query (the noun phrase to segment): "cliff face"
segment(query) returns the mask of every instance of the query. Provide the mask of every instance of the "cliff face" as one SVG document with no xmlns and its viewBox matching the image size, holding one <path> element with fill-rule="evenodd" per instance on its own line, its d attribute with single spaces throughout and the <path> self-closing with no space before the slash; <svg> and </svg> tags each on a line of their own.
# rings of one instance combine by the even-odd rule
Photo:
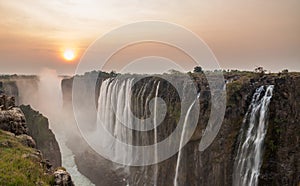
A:
<svg viewBox="0 0 300 186">
<path fill-rule="evenodd" d="M 300 120 L 299 121 L 300 78 L 299 74 L 273 74 L 261 76 L 253 75 L 248 78 L 241 76 L 235 81 L 227 85 L 227 106 L 225 118 L 219 133 L 217 137 L 208 149 L 202 153 L 196 152 L 197 146 L 193 142 L 185 147 L 186 149 L 186 173 L 185 184 L 198 185 L 232 185 L 232 179 L 233 164 L 237 151 L 237 136 L 243 122 L 244 117 L 255 89 L 263 85 L 268 85 L 273 84 L 275 88 L 269 107 L 269 119 L 267 133 L 265 140 L 264 149 L 261 172 L 259 178 L 258 185 L 297 185 L 300 181 L 299 174 L 300 168 L 299 164 L 300 154 L 299 148 Z M 192 174 L 187 170 L 194 170 Z M 203 125 L 201 122 L 197 125 Z M 194 166 L 199 164 L 203 166 Z"/>
<path fill-rule="evenodd" d="M 195 132 L 188 144 L 182 149 L 182 156 L 179 171 L 179 176 L 178 181 L 179 185 L 232 185 L 232 176 L 234 160 L 236 156 L 237 144 L 237 138 L 250 102 L 253 94 L 257 88 L 263 85 L 274 84 L 274 95 L 270 104 L 268 129 L 265 141 L 262 166 L 259 178 L 259 185 L 296 185 L 300 182 L 299 173 L 299 161 L 300 157 L 299 142 L 300 127 L 299 123 L 300 75 L 295 73 L 287 74 L 272 74 L 266 75 L 246 72 L 244 73 L 226 73 L 224 78 L 228 80 L 227 89 L 227 103 L 225 117 L 220 130 L 216 138 L 210 146 L 203 152 L 198 151 L 199 144 L 202 136 L 202 132 L 205 128 L 210 114 L 210 103 L 211 93 L 207 81 L 203 75 L 199 74 L 191 74 L 201 94 L 199 101 L 201 105 L 198 124 Z M 180 109 L 180 101 L 174 89 L 169 85 L 161 82 L 159 97 L 162 97 L 167 103 L 169 109 L 165 119 L 158 129 L 158 136 L 159 140 L 163 139 L 171 133 L 176 126 L 178 113 Z M 93 171 L 105 164 L 109 167 L 110 163 L 102 163 L 107 161 L 100 157 L 83 142 L 81 150 L 75 152 L 79 170 L 97 184 L 102 184 L 97 178 L 106 175 L 105 171 Z M 152 183 L 155 166 L 146 166 L 144 167 L 129 167 L 130 173 L 129 175 L 116 174 L 120 179 L 125 178 L 130 184 L 137 185 L 142 185 L 146 183 Z M 172 185 L 174 180 L 178 154 L 158 164 L 158 185 Z M 148 87 L 145 92 L 154 96 L 153 91 L 156 79 L 150 79 L 139 82 L 134 88 L 133 93 L 135 99 L 131 101 L 137 105 L 133 109 L 134 114 L 139 117 L 145 117 L 145 113 L 150 111 L 143 111 L 138 100 L 146 100 L 146 98 L 140 98 L 138 92 L 148 83 Z M 71 87 L 64 87 L 67 83 L 62 83 L 63 94 L 70 95 Z M 147 134 L 147 141 L 154 141 L 154 135 Z M 116 185 L 125 185 L 125 182 L 121 182 Z M 112 163 L 111 168 L 116 167 Z M 72 99 L 69 95 L 67 99 Z"/>
<path fill-rule="evenodd" d="M 31 136 L 27 135 L 36 129 L 36 126 L 30 126 L 29 130 L 23 113 L 20 108 L 16 107 L 13 98 L 1 94 L 0 97 L 0 159 L 0 185 L 43 185 L 66 186 L 73 186 L 73 183 L 69 174 L 64 170 L 60 168 L 56 170 L 53 169 L 52 164 L 46 159 L 41 151 L 36 149 L 37 145 L 36 141 Z M 30 107 L 24 107 L 24 109 L 30 117 L 39 117 L 36 115 L 30 115 Z M 37 131 L 42 133 L 38 135 L 43 135 L 43 128 L 38 128 Z M 49 152 L 43 149 L 46 153 Z M 38 145 L 41 146 L 39 141 Z"/>
<path fill-rule="evenodd" d="M 259 181 L 260 185 L 299 185 L 300 181 L 300 108 L 300 77 L 293 75 L 290 76 L 286 75 L 275 79 L 275 90 L 273 98 L 270 104 L 269 125 L 265 143 L 265 153 Z"/>
<path fill-rule="evenodd" d="M 28 134 L 31 135 L 36 142 L 37 148 L 43 153 L 45 158 L 50 160 L 50 162 L 54 167 L 58 167 L 61 166 L 61 155 L 58 143 L 56 140 L 55 136 L 51 130 L 50 131 L 49 126 L 48 119 L 38 112 L 32 109 L 29 105 L 25 106 L 26 105 L 21 105 L 20 108 L 24 114 L 25 116 L 28 128 Z"/>
<path fill-rule="evenodd" d="M 15 128 L 21 131 L 20 132 L 16 131 L 12 133 L 21 134 L 24 129 L 22 128 L 27 120 L 26 135 L 27 133 L 33 137 L 37 144 L 37 148 L 41 150 L 46 158 L 50 160 L 52 164 L 56 167 L 61 166 L 61 155 L 58 144 L 53 133 L 49 128 L 48 119 L 41 114 L 34 110 L 29 106 L 20 105 L 20 108 L 12 106 L 23 104 L 27 104 L 29 103 L 35 105 L 39 100 L 31 96 L 36 96 L 36 92 L 38 91 L 38 77 L 34 76 L 21 76 L 14 75 L 10 76 L 0 76 L 0 92 L 4 93 L 3 97 L 8 97 L 5 102 L 3 100 L 0 96 L 0 104 L 1 102 L 4 108 L 13 107 L 13 109 L 2 113 L 6 113 L 6 117 L 2 117 L 8 121 L 3 121 L 2 128 L 3 130 L 12 131 L 7 127 Z M 18 117 L 17 116 L 18 113 L 20 113 Z M 18 121 L 15 120 L 18 118 Z"/>
<path fill-rule="evenodd" d="M 263 157 L 259 180 L 259 185 L 297 185 L 300 181 L 300 165 L 299 161 L 300 157 L 299 141 L 300 131 L 299 121 L 300 115 L 300 75 L 296 73 L 282 74 L 259 74 L 247 72 L 243 73 L 225 73 L 225 77 L 228 81 L 227 88 L 227 101 L 225 118 L 218 134 L 213 143 L 203 152 L 198 151 L 199 144 L 202 137 L 202 131 L 206 128 L 206 124 L 210 115 L 210 103 L 211 93 L 206 78 L 201 74 L 190 74 L 201 93 L 199 100 L 201 106 L 196 131 L 188 143 L 182 150 L 182 156 L 180 164 L 178 181 L 179 185 L 232 185 L 232 176 L 234 160 L 237 153 L 237 138 L 254 91 L 262 85 L 274 85 L 273 97 L 269 106 L 268 130 L 265 140 Z M 102 158 L 89 147 L 80 136 L 76 126 L 72 110 L 72 88 L 73 78 L 62 80 L 62 87 L 65 111 L 67 111 L 64 119 L 68 125 L 63 127 L 62 131 L 66 126 L 70 131 L 69 145 L 75 154 L 75 159 L 80 171 L 98 185 L 137 185 L 152 184 L 156 166 L 134 167 L 123 167 Z M 12 97 L 6 98 L 0 97 L 1 106 L 0 117 L 0 128 L 18 134 L 32 134 L 38 148 L 44 149 L 44 156 L 52 160 L 54 165 L 60 165 L 61 160 L 58 147 L 53 134 L 48 128 L 47 119 L 27 106 L 22 106 L 22 111 L 14 106 Z M 149 105 L 144 108 L 148 95 L 150 100 L 154 96 L 157 82 L 160 82 L 159 96 L 166 101 L 168 111 L 165 118 L 158 128 L 158 140 L 164 139 L 175 129 L 180 111 L 180 100 L 176 91 L 171 85 L 159 78 L 145 78 L 133 87 L 132 110 L 137 117 L 145 118 L 150 114 Z M 114 75 L 103 73 L 99 75 L 87 74 L 81 77 L 82 93 L 82 105 L 83 109 L 92 102 L 98 99 L 101 82 Z M 172 185 L 174 180 L 178 154 L 158 164 L 158 176 L 157 181 L 158 185 Z M 19 78 L 0 77 L 0 91 L 17 96 L 15 101 L 26 101 L 26 96 L 21 98 L 17 84 L 24 81 Z M 149 144 L 154 141 L 153 130 L 140 137 L 140 133 L 134 131 L 134 145 Z M 92 97 L 86 89 L 85 84 L 91 80 L 90 78 L 97 78 L 95 92 L 96 97 Z M 19 137 L 23 144 L 34 146 L 29 138 Z M 170 75 L 179 84 L 184 84 L 178 75 Z M 89 113 L 90 122 L 94 122 L 96 118 L 96 113 Z M 33 84 L 33 90 L 37 90 L 36 79 L 31 77 Z M 143 97 L 141 95 L 141 89 L 145 89 Z"/>
<path fill-rule="evenodd" d="M 247 110 L 255 89 L 263 85 L 274 84 L 274 95 L 269 106 L 269 119 L 267 133 L 265 140 L 262 164 L 258 185 L 297 185 L 300 181 L 299 174 L 300 168 L 299 164 L 300 154 L 299 148 L 300 120 L 299 121 L 300 78 L 299 74 L 285 74 L 257 75 L 253 74 L 249 77 L 241 76 L 231 83 L 227 84 L 227 103 L 226 114 L 221 128 L 216 138 L 209 148 L 202 153 L 196 151 L 200 141 L 192 141 L 185 147 L 184 151 L 185 157 L 182 164 L 184 169 L 181 182 L 185 185 L 232 185 L 232 177 L 234 158 L 236 157 L 237 143 L 237 137 L 243 123 L 243 119 Z M 198 126 L 204 126 L 200 119 L 206 117 L 208 113 L 202 113 L 199 120 Z M 168 167 L 166 164 L 161 167 Z"/>
<path fill-rule="evenodd" d="M 199 146 L 203 131 L 206 127 L 210 114 L 211 109 L 210 106 L 211 92 L 208 86 L 208 83 L 204 76 L 194 74 L 193 78 L 200 92 L 200 99 L 199 97 L 200 107 L 199 118 L 196 130 L 190 140 L 182 150 L 182 156 L 180 161 L 178 177 L 178 185 L 231 185 L 233 164 L 235 155 L 235 142 L 242 123 L 243 118 L 247 110 L 248 103 L 256 86 L 250 84 L 250 79 L 244 81 L 228 84 L 227 99 L 227 106 L 224 120 L 220 130 L 216 138 L 210 146 L 203 152 L 199 152 Z M 176 90 L 167 84 L 161 87 L 159 96 L 163 98 L 169 105 L 170 110 L 163 122 L 158 129 L 159 141 L 167 137 L 174 129 L 177 123 L 178 112 L 180 109 L 180 100 L 176 94 Z M 175 176 L 178 154 L 158 164 L 158 185 L 173 185 Z M 152 182 L 155 166 L 148 166 L 146 167 L 132 167 L 130 174 L 130 183 L 137 183 L 141 185 L 145 182 Z M 152 136 L 148 141 L 154 141 Z M 173 99 L 167 100 L 165 100 L 171 98 Z"/>
</svg>

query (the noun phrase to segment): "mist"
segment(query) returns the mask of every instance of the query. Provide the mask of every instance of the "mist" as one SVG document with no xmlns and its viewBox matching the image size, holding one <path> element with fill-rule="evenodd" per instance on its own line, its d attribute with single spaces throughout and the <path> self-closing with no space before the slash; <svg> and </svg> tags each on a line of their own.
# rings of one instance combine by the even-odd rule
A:
<svg viewBox="0 0 300 186">
<path fill-rule="evenodd" d="M 75 130 L 76 128 L 74 123 L 75 121 L 65 116 L 69 115 L 63 109 L 63 101 L 61 84 L 62 78 L 58 76 L 56 70 L 44 68 L 39 74 L 37 78 L 33 79 L 16 79 L 20 99 L 18 104 L 30 105 L 34 109 L 38 111 L 42 114 L 48 118 L 50 128 L 54 133 L 59 145 L 62 156 L 62 166 L 66 168 L 71 175 L 73 180 L 76 185 L 94 185 L 86 177 L 79 172 L 75 162 L 74 155 L 72 151 L 67 147 L 68 135 L 77 133 Z"/>
</svg>

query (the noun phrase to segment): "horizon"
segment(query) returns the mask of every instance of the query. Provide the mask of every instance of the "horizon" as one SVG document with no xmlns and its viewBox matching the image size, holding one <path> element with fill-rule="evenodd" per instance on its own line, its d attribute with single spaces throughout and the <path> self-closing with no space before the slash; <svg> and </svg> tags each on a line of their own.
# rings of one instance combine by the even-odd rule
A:
<svg viewBox="0 0 300 186">
<path fill-rule="evenodd" d="M 51 71 L 51 72 L 56 74 L 58 78 L 59 77 L 63 77 L 64 78 L 69 77 L 73 77 L 77 75 L 81 76 L 82 75 L 89 73 L 95 72 L 99 73 L 103 72 L 108 74 L 113 72 L 114 73 L 121 75 L 128 75 L 126 74 L 133 75 L 158 75 L 171 74 L 175 72 L 178 72 L 183 74 L 192 73 L 197 73 L 192 70 L 190 71 L 186 71 L 186 72 L 174 69 L 170 69 L 164 72 L 160 73 L 154 73 L 156 72 L 151 73 L 147 73 L 129 72 L 118 72 L 113 70 L 111 71 L 100 71 L 102 70 L 87 71 L 82 74 L 83 73 L 71 74 L 57 74 L 57 72 L 55 70 L 51 69 L 42 69 L 44 70 L 40 72 L 42 73 L 37 73 L 36 74 L 32 73 L 33 74 L 27 73 L 29 74 L 23 73 L 24 74 L 12 73 L 0 73 L 0 77 L 7 76 L 21 76 L 28 77 L 33 76 L 38 77 L 43 76 L 42 74 L 43 71 Z M 254 73 L 259 73 L 261 72 L 256 72 L 255 69 L 251 70 L 231 69 L 221 69 L 222 73 L 237 73 L 241 72 Z M 265 70 L 264 74 L 268 75 L 269 74 L 278 74 L 283 73 L 284 70 L 288 70 L 288 73 L 300 73 L 300 71 L 291 71 L 287 69 L 283 69 L 279 71 L 275 72 L 269 71 L 267 69 L 263 69 Z M 209 72 L 213 72 L 215 70 L 204 70 L 203 68 L 204 75 L 206 71 L 208 74 Z"/>
</svg>

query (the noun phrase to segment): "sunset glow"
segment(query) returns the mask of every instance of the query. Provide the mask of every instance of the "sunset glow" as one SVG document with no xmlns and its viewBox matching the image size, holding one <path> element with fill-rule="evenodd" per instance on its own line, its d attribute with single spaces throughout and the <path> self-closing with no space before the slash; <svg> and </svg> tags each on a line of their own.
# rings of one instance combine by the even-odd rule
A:
<svg viewBox="0 0 300 186">
<path fill-rule="evenodd" d="M 243 69 L 252 70 L 258 65 L 274 72 L 287 68 L 299 71 L 300 25 L 299 19 L 300 15 L 300 1 L 294 0 L 280 1 L 282 0 L 266 1 L 254 0 L 250 2 L 231 0 L 224 2 L 219 0 L 205 1 L 192 0 L 188 1 L 170 1 L 164 0 L 142 1 L 127 1 L 115 0 L 107 1 L 85 0 L 70 0 L 66 1 L 56 0 L 48 1 L 38 0 L 34 1 L 28 0 L 20 1 L 16 0 L 0 1 L 0 63 L 1 67 L 0 72 L 5 73 L 15 73 L 16 67 L 22 65 L 18 73 L 38 73 L 46 66 L 51 67 L 61 74 L 73 74 L 76 68 L 77 62 L 89 45 L 114 29 L 127 24 L 148 20 L 155 20 L 168 22 L 180 25 L 188 29 L 205 41 L 215 54 L 222 68 L 227 69 Z M 125 56 L 129 58 L 135 57 L 137 52 L 133 51 Z M 154 66 L 157 72 L 161 72 L 161 68 Z M 119 37 L 127 37 L 131 33 L 127 33 Z M 139 50 L 137 55 L 143 54 Z M 175 57 L 175 53 L 170 55 Z M 110 71 L 115 69 L 106 69 Z"/>
<path fill-rule="evenodd" d="M 64 59 L 67 61 L 71 61 L 75 59 L 75 54 L 74 50 L 70 49 L 66 49 L 63 54 Z"/>
</svg>

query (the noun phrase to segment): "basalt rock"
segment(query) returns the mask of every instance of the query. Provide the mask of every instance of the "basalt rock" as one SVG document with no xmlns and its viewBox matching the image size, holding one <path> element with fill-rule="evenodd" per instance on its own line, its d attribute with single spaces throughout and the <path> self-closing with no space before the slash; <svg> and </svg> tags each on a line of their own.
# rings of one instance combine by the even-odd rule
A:
<svg viewBox="0 0 300 186">
<path fill-rule="evenodd" d="M 0 106 L 1 104 L 0 109 L 3 110 L 7 110 L 13 107 L 15 107 L 15 98 L 11 96 L 7 96 L 3 94 L 1 95 L 0 96 Z"/>
<path fill-rule="evenodd" d="M 259 184 L 262 185 L 287 186 L 300 184 L 300 76 L 284 75 L 279 77 L 275 78 L 275 89 L 272 101 L 270 103 L 269 125 L 265 141 L 265 150 L 263 162 L 259 179 Z"/>
<path fill-rule="evenodd" d="M 61 161 L 62 163 L 60 149 L 57 141 L 56 140 L 55 136 L 52 131 L 49 127 L 48 119 L 41 114 L 37 111 L 33 110 L 29 105 L 25 106 L 26 105 L 21 105 L 20 107 L 23 112 L 25 116 L 28 128 L 28 133 L 36 142 L 36 146 L 43 154 L 46 159 L 50 160 L 50 162 L 54 167 L 58 167 L 61 166 Z"/>
<path fill-rule="evenodd" d="M 53 176 L 54 174 L 54 186 L 74 186 L 74 185 L 71 178 L 70 174 L 65 170 L 61 168 L 58 168 L 55 172 L 54 170 Z"/>
<path fill-rule="evenodd" d="M 28 134 L 28 129 L 26 123 L 26 121 L 24 115 L 20 109 L 16 107 L 14 107 L 14 104 L 9 102 L 13 102 L 11 101 L 14 100 L 9 97 L 3 96 L 1 97 L 2 101 L 0 107 L 2 106 L 2 108 L 0 111 L 0 129 L 11 132 L 17 135 L 26 134 Z M 6 104 L 9 103 L 11 104 Z"/>
</svg>

